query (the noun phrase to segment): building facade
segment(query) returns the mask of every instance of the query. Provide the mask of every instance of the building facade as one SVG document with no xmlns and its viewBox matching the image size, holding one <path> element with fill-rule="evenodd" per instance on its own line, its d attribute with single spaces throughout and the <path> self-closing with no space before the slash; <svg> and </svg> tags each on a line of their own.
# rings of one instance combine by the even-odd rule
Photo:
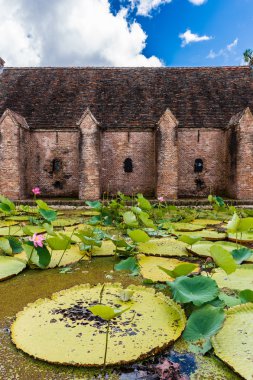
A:
<svg viewBox="0 0 253 380">
<path fill-rule="evenodd" d="M 253 199 L 253 73 L 250 67 L 223 67 L 219 68 L 4 68 L 0 75 L 0 193 L 14 199 L 31 198 L 31 188 L 39 186 L 44 197 L 70 197 L 84 199 L 99 199 L 103 193 L 115 194 L 118 190 L 128 195 L 140 192 L 149 197 L 163 196 L 168 199 L 202 197 L 210 193 L 237 199 Z"/>
</svg>

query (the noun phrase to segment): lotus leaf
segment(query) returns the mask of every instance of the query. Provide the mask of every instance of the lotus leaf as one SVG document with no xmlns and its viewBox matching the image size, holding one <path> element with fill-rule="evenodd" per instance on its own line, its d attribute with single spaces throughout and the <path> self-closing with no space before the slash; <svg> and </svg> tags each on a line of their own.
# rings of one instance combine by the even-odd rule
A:
<svg viewBox="0 0 253 380">
<path fill-rule="evenodd" d="M 226 313 L 226 318 L 223 326 L 216 336 L 212 338 L 212 342 L 215 353 L 218 357 L 231 367 L 245 379 L 248 380 L 252 380 L 253 376 L 253 367 L 252 363 L 253 353 L 253 304 L 248 302 L 247 304 L 239 305 L 229 309 Z"/>
<path fill-rule="evenodd" d="M 212 258 L 216 264 L 217 265 L 223 269 L 227 274 L 230 274 L 236 271 L 237 267 L 237 265 L 231 253 L 219 245 L 213 245 L 210 249 Z"/>
<path fill-rule="evenodd" d="M 173 295 L 173 298 L 178 302 L 183 303 L 187 303 L 192 302 L 194 305 L 199 306 L 216 298 L 219 292 L 218 286 L 214 280 L 208 277 L 201 276 L 191 277 L 178 277 L 174 282 L 168 283 Z"/>
<path fill-rule="evenodd" d="M 140 272 L 143 277 L 147 279 L 149 279 L 155 282 L 157 281 L 162 282 L 170 281 L 174 281 L 174 278 L 171 277 L 160 269 L 159 270 L 159 266 L 163 267 L 169 270 L 173 270 L 177 266 L 180 264 L 185 263 L 174 258 L 155 257 L 151 256 L 139 255 L 137 256 L 140 267 Z M 194 271 L 196 274 L 199 270 L 199 266 L 198 265 L 197 267 Z"/>
<path fill-rule="evenodd" d="M 237 270 L 229 275 L 225 274 L 227 273 L 220 268 L 217 269 L 216 268 L 212 277 L 217 283 L 220 289 L 221 288 L 227 288 L 235 290 L 241 290 L 248 289 L 253 290 L 253 269 L 250 264 L 249 266 L 245 265 L 243 267 L 239 266 Z"/>
<path fill-rule="evenodd" d="M 26 264 L 24 262 L 13 257 L 5 256 L 0 256 L 0 281 L 2 281 L 14 276 L 21 272 L 26 266 Z"/>
<path fill-rule="evenodd" d="M 159 239 L 151 239 L 147 242 L 145 243 L 141 243 L 138 245 L 138 249 L 140 253 L 157 256 L 188 256 L 187 250 L 186 249 L 187 245 L 184 243 L 172 238 L 161 238 Z"/>
<path fill-rule="evenodd" d="M 201 241 L 196 243 L 191 247 L 192 248 L 188 247 L 187 248 L 191 253 L 196 254 L 199 256 L 205 257 L 209 257 L 211 256 L 210 247 L 215 246 L 213 245 L 218 245 L 225 249 L 231 253 L 234 250 L 238 249 L 245 248 L 243 245 L 236 245 L 235 243 L 226 241 L 219 241 L 215 242 L 207 241 Z M 253 255 L 253 250 L 252 253 Z"/>
<path fill-rule="evenodd" d="M 91 287 L 87 284 L 78 286 L 53 294 L 52 299 L 40 299 L 24 308 L 24 310 L 18 313 L 16 320 L 12 325 L 11 330 L 12 339 L 18 348 L 35 357 L 49 362 L 83 366 L 99 366 L 103 365 L 105 346 L 107 322 L 91 313 L 87 308 L 99 304 L 102 289 L 101 285 Z M 157 294 L 151 289 L 131 286 L 127 289 L 134 290 L 132 298 L 127 304 L 119 298 L 123 288 L 116 284 L 112 285 L 106 284 L 103 289 L 102 303 L 116 309 L 130 307 L 111 324 L 109 335 L 107 355 L 107 365 L 127 363 L 142 359 L 161 350 L 169 345 L 180 336 L 185 326 L 185 318 L 184 311 L 172 300 L 159 293 Z"/>
<path fill-rule="evenodd" d="M 92 252 L 92 256 L 114 256 L 114 254 L 115 246 L 111 240 L 103 240 L 102 243 L 101 247 L 94 246 Z"/>
<path fill-rule="evenodd" d="M 180 231 L 186 231 L 184 232 L 191 231 L 200 231 L 204 229 L 204 226 L 202 225 L 187 223 L 183 223 L 179 222 L 177 223 L 173 223 L 173 226 L 175 230 Z"/>
<path fill-rule="evenodd" d="M 193 232 L 186 232 L 182 233 L 179 231 L 175 231 L 175 234 L 180 235 L 189 235 L 193 237 L 195 236 L 198 237 L 203 238 L 207 240 L 214 241 L 223 240 L 226 238 L 226 234 L 224 233 L 220 233 L 216 231 L 205 229 L 201 230 L 203 231 Z"/>
</svg>

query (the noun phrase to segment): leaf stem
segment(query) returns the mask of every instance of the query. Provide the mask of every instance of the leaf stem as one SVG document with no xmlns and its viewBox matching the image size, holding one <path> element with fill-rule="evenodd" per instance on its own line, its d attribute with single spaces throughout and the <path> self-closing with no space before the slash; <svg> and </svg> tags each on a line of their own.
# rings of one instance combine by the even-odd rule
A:
<svg viewBox="0 0 253 380">
<path fill-rule="evenodd" d="M 58 266 L 59 266 L 67 249 L 70 241 L 71 244 L 71 239 L 76 229 L 77 228 L 74 228 L 69 239 L 63 252 L 57 265 Z"/>
</svg>

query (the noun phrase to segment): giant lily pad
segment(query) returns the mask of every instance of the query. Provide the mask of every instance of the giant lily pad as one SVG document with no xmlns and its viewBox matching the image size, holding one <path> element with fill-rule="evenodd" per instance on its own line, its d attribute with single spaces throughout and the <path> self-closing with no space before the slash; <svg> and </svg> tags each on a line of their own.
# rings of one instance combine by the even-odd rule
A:
<svg viewBox="0 0 253 380">
<path fill-rule="evenodd" d="M 222 328 L 215 337 L 212 338 L 212 342 L 214 349 L 216 355 L 231 367 L 245 379 L 249 380 L 253 380 L 253 322 L 252 324 L 253 316 L 253 303 L 248 303 L 243 305 L 239 305 L 229 309 L 226 313 L 226 319 Z"/>
<path fill-rule="evenodd" d="M 210 226 L 221 224 L 222 222 L 221 220 L 205 219 L 195 219 L 195 220 L 191 222 L 191 223 L 199 225 L 206 226 L 210 225 Z"/>
<path fill-rule="evenodd" d="M 233 233 L 229 233 L 228 235 L 228 239 L 231 241 L 241 243 L 248 243 L 253 242 L 253 232 L 238 232 L 237 234 Z"/>
<path fill-rule="evenodd" d="M 184 232 L 191 231 L 200 231 L 204 229 L 204 226 L 202 225 L 187 223 L 183 223 L 179 222 L 177 223 L 173 223 L 173 226 L 175 230 L 180 231 L 186 231 Z"/>
<path fill-rule="evenodd" d="M 94 247 L 92 252 L 92 256 L 113 256 L 114 254 L 115 246 L 111 240 L 105 240 L 104 242 L 103 240 L 101 247 L 97 247 L 97 246 Z"/>
<path fill-rule="evenodd" d="M 238 245 L 232 242 L 224 241 L 210 242 L 212 241 L 201 241 L 192 245 L 192 247 L 187 247 L 187 248 L 191 253 L 196 254 L 203 257 L 207 257 L 211 256 L 210 248 L 214 245 L 218 245 L 230 252 L 234 251 L 233 250 L 245 248 L 243 245 Z M 252 254 L 253 256 L 253 252 L 252 250 Z"/>
<path fill-rule="evenodd" d="M 26 264 L 24 262 L 13 257 L 5 256 L 0 256 L 0 281 L 2 281 L 14 276 L 21 272 L 26 266 Z"/>
<path fill-rule="evenodd" d="M 58 219 L 53 221 L 52 224 L 55 227 L 60 227 L 71 226 L 79 224 L 80 222 L 79 218 L 75 219 L 71 219 L 61 218 L 63 219 Z"/>
<path fill-rule="evenodd" d="M 102 304 L 115 308 L 129 309 L 111 323 L 108 342 L 107 361 L 108 365 L 128 363 L 141 359 L 158 352 L 169 345 L 180 336 L 185 326 L 185 318 L 184 311 L 172 300 L 159 293 L 155 294 L 154 290 L 132 286 L 128 288 L 134 291 L 130 301 L 126 302 L 121 300 L 122 288 L 119 284 L 91 287 L 87 284 L 78 286 L 53 294 L 52 299 L 40 299 L 24 308 L 24 310 L 18 313 L 16 319 L 11 328 L 12 339 L 18 348 L 32 356 L 49 362 L 83 366 L 99 366 L 103 365 L 106 340 L 106 332 L 107 322 L 99 317 L 92 314 L 88 308 L 97 304 L 102 300 Z"/>
<path fill-rule="evenodd" d="M 251 265 L 249 264 L 250 265 L 245 265 L 238 267 L 238 269 L 234 272 L 228 275 L 221 268 L 215 269 L 214 273 L 212 277 L 217 283 L 220 289 L 221 288 L 227 288 L 235 290 L 241 290 L 248 289 L 253 290 L 253 269 Z"/>
<path fill-rule="evenodd" d="M 138 255 L 138 260 L 140 267 L 140 272 L 143 277 L 147 279 L 149 279 L 155 282 L 156 281 L 163 282 L 170 281 L 174 281 L 174 278 L 171 277 L 159 268 L 159 266 L 169 270 L 172 270 L 180 264 L 186 263 L 173 258 L 170 258 L 158 257 L 142 255 Z M 194 271 L 194 273 L 196 273 L 200 270 L 198 265 L 197 267 Z"/>
<path fill-rule="evenodd" d="M 163 256 L 169 256 L 167 257 L 174 256 L 188 256 L 187 249 L 186 251 L 187 244 L 171 238 L 162 238 L 158 239 L 152 239 L 145 243 L 141 243 L 138 245 L 138 249 L 140 253 L 143 253 L 148 255 Z"/>
<path fill-rule="evenodd" d="M 23 236 L 25 235 L 21 227 L 17 225 L 15 225 L 13 226 L 0 228 L 0 236 Z M 33 233 L 41 233 L 45 232 L 45 229 L 43 227 L 31 225 L 27 225 L 27 228 Z"/>
<path fill-rule="evenodd" d="M 226 234 L 224 233 L 220 233 L 216 231 L 205 229 L 204 230 L 196 232 L 186 232 L 182 233 L 178 231 L 175 231 L 176 234 L 180 235 L 184 234 L 183 235 L 195 236 L 203 238 L 207 240 L 214 241 L 223 240 L 226 238 Z"/>
</svg>

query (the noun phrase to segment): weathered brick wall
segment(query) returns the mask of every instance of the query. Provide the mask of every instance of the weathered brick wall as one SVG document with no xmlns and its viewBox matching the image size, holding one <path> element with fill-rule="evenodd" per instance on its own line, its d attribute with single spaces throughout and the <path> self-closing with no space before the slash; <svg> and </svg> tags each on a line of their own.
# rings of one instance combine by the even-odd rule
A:
<svg viewBox="0 0 253 380">
<path fill-rule="evenodd" d="M 119 191 L 130 195 L 134 193 L 140 192 L 148 196 L 154 196 L 156 179 L 155 160 L 155 133 L 151 130 L 134 131 L 118 130 L 113 129 L 103 132 L 101 137 L 102 153 L 101 170 L 102 188 L 102 192 L 108 192 L 111 194 L 115 194 Z M 133 173 L 128 173 L 124 172 L 124 160 L 127 158 L 131 158 L 133 163 Z"/>
<path fill-rule="evenodd" d="M 244 112 L 239 122 L 237 129 L 238 137 L 238 141 L 236 167 L 236 199 L 253 199 L 253 115 L 248 107 Z"/>
<path fill-rule="evenodd" d="M 79 131 L 74 131 L 65 130 L 57 131 L 41 130 L 31 131 L 31 150 L 29 160 L 29 166 L 28 192 L 31 197 L 31 189 L 36 186 L 40 186 L 43 196 L 48 197 L 54 196 L 57 197 L 78 197 L 79 185 Z M 53 171 L 53 160 L 60 160 L 60 166 L 59 171 Z"/>
<path fill-rule="evenodd" d="M 212 129 L 205 130 L 189 129 L 178 129 L 179 168 L 179 178 L 178 182 L 179 188 L 179 197 L 196 197 L 207 196 L 209 193 L 222 195 L 225 193 L 227 177 L 227 170 L 226 136 L 226 132 L 222 130 Z M 194 164 L 196 159 L 203 159 L 203 172 L 198 174 L 194 172 Z"/>
<path fill-rule="evenodd" d="M 30 153 L 31 151 L 31 135 L 29 130 L 23 128 L 19 128 L 19 162 L 20 184 L 20 196 L 18 196 L 22 199 L 27 198 L 30 191 L 29 186 L 29 182 L 28 182 L 30 177 L 29 168 L 29 162 L 31 162 L 32 161 Z"/>
<path fill-rule="evenodd" d="M 225 138 L 227 163 L 226 164 L 226 177 L 227 181 L 226 186 L 226 195 L 230 198 L 237 198 L 237 163 L 238 157 L 239 137 L 238 130 L 237 126 L 233 125 L 227 129 Z"/>
<path fill-rule="evenodd" d="M 0 159 L 1 163 L 0 168 L 0 194 L 4 195 L 13 199 L 19 199 L 21 194 L 20 187 L 20 168 L 19 164 L 20 160 L 19 151 L 19 133 L 20 128 L 13 120 L 10 116 L 6 116 L 3 120 L 0 126 Z"/>
</svg>

